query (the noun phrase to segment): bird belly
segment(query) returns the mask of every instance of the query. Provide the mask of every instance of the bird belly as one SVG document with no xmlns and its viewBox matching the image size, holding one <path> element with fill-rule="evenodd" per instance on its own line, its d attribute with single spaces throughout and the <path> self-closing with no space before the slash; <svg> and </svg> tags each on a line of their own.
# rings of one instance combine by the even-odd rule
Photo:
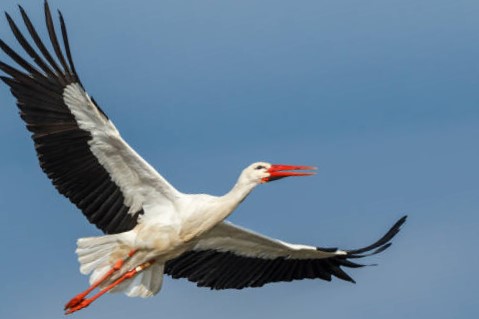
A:
<svg viewBox="0 0 479 319">
<path fill-rule="evenodd" d="M 134 244 L 135 248 L 146 253 L 145 259 L 154 259 L 157 261 L 165 261 L 176 257 L 193 246 L 193 241 L 188 241 L 182 236 L 180 227 L 171 224 L 167 225 L 159 223 L 157 224 L 151 224 L 147 226 L 143 226 L 136 228 L 137 234 L 136 239 Z"/>
</svg>

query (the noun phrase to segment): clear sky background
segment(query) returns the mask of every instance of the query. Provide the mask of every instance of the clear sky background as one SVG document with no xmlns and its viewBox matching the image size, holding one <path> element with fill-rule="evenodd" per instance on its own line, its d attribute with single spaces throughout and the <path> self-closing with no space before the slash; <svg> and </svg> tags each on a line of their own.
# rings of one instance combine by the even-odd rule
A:
<svg viewBox="0 0 479 319">
<path fill-rule="evenodd" d="M 388 251 L 365 261 L 379 266 L 349 271 L 358 282 L 308 280 L 268 285 L 262 288 L 237 291 L 210 291 L 183 280 L 167 279 L 160 294 L 147 300 L 129 298 L 123 295 L 109 295 L 74 316 L 78 318 L 390 318 L 478 318 L 479 220 L 479 2 L 474 0 L 263 1 L 93 0 L 71 1 L 50 0 L 51 8 L 62 10 L 68 26 L 73 54 L 82 81 L 132 146 L 182 192 L 223 194 L 233 185 L 242 168 L 257 160 L 319 166 L 316 177 L 284 180 L 258 187 L 230 218 L 236 223 L 287 241 L 348 249 L 364 246 L 379 238 L 398 217 L 408 213 L 409 220 Z M 0 318 L 61 318 L 64 302 L 87 287 L 87 278 L 79 273 L 74 251 L 76 238 L 101 234 L 74 206 L 56 192 L 39 168 L 30 137 L 18 116 L 14 101 L 4 84 L 0 86 L 0 177 L 1 255 Z M 42 1 L 21 1 L 45 38 Z M 17 0 L 2 0 L 1 9 L 9 12 L 18 20 Z M 0 37 L 13 45 L 14 41 L 4 18 L 0 19 Z"/>
</svg>

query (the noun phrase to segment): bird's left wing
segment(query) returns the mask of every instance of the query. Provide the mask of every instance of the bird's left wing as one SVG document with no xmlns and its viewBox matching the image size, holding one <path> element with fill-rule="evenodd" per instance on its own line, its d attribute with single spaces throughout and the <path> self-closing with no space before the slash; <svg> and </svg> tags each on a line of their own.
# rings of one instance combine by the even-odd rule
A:
<svg viewBox="0 0 479 319">
<path fill-rule="evenodd" d="M 351 261 L 351 260 L 380 253 L 391 245 L 390 240 L 399 232 L 401 225 L 407 220 L 405 215 L 396 222 L 384 236 L 376 242 L 364 248 L 353 250 L 339 250 L 335 248 L 324 248 L 302 245 L 291 244 L 270 238 L 227 222 L 223 222 L 201 237 L 193 249 L 170 261 L 166 265 L 165 272 L 175 278 L 186 278 L 191 281 L 196 282 L 198 286 L 209 287 L 213 289 L 241 289 L 247 287 L 259 287 L 271 282 L 286 281 L 309 278 L 318 278 L 329 281 L 333 276 L 347 281 L 354 282 L 352 278 L 341 269 L 341 267 L 356 268 L 365 266 Z"/>
<path fill-rule="evenodd" d="M 21 116 L 32 136 L 41 166 L 59 192 L 67 197 L 79 208 L 89 220 L 106 233 L 118 233 L 132 229 L 137 223 L 138 216 L 144 213 L 146 204 L 171 204 L 180 193 L 172 186 L 132 149 L 121 137 L 114 125 L 83 88 L 76 71 L 71 54 L 64 20 L 60 12 L 61 32 L 66 58 L 58 41 L 48 4 L 45 0 L 45 18 L 53 53 L 47 49 L 24 10 L 20 7 L 22 18 L 34 44 L 29 43 L 11 17 L 6 13 L 6 17 L 16 39 L 34 63 L 28 62 L 0 39 L 0 48 L 22 68 L 18 69 L 0 61 L 0 69 L 8 75 L 0 77 L 10 87 L 12 94 L 16 97 Z"/>
</svg>

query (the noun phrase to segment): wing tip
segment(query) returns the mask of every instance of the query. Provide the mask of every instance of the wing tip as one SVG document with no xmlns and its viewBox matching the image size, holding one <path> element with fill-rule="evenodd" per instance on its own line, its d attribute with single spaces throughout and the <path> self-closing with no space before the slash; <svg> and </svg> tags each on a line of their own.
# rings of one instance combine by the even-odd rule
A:
<svg viewBox="0 0 479 319">
<path fill-rule="evenodd" d="M 17 4 L 18 8 L 20 11 L 22 15 L 26 15 L 26 13 L 23 7 L 19 4 L 18 5 Z"/>
<path fill-rule="evenodd" d="M 381 238 L 372 244 L 368 246 L 361 248 L 353 250 L 348 250 L 348 258 L 360 258 L 380 253 L 390 247 L 391 245 L 390 241 L 394 238 L 401 229 L 401 227 L 406 221 L 408 216 L 404 215 L 397 221 L 394 224 Z M 364 253 L 372 251 L 373 249 L 374 251 L 368 254 L 361 255 Z"/>
<path fill-rule="evenodd" d="M 400 219 L 396 221 L 386 234 L 373 244 L 366 247 L 354 250 L 348 250 L 346 255 L 339 255 L 333 258 L 340 264 L 338 265 L 350 268 L 357 268 L 367 266 L 376 266 L 379 264 L 368 264 L 366 265 L 354 263 L 348 259 L 362 258 L 378 254 L 384 251 L 392 246 L 391 240 L 393 239 L 400 230 L 402 225 L 406 222 L 408 215 L 403 215 Z M 338 276 L 334 274 L 337 278 L 344 280 L 354 283 L 356 283 L 356 281 L 350 277 L 346 278 L 343 276 Z"/>
</svg>

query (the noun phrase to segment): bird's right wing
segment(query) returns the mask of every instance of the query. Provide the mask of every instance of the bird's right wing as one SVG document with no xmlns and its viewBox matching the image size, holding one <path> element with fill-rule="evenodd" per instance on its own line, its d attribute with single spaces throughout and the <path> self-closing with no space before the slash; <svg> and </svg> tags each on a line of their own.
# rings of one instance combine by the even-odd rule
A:
<svg viewBox="0 0 479 319">
<path fill-rule="evenodd" d="M 24 10 L 20 7 L 22 18 L 35 46 L 31 45 L 10 16 L 6 14 L 8 22 L 18 43 L 33 60 L 33 65 L 0 40 L 0 48 L 22 68 L 18 69 L 0 61 L 0 69 L 8 75 L 0 77 L 10 88 L 12 93 L 16 98 L 20 114 L 32 136 L 41 166 L 59 192 L 69 198 L 84 214 L 88 220 L 106 233 L 118 233 L 132 229 L 138 223 L 138 216 L 149 212 L 145 207 L 172 205 L 180 193 L 172 186 L 132 149 L 121 137 L 114 125 L 84 89 L 79 79 L 72 59 L 64 20 L 60 13 L 61 32 L 66 58 L 63 53 L 56 34 L 48 4 L 45 0 L 45 17 L 53 53 L 47 49 Z"/>
<path fill-rule="evenodd" d="M 390 240 L 399 232 L 401 225 L 407 220 L 405 215 L 395 223 L 383 237 L 371 245 L 360 249 L 350 250 L 344 250 L 292 244 L 273 239 L 227 222 L 219 224 L 209 232 L 203 235 L 193 249 L 170 261 L 166 265 L 165 272 L 175 278 L 186 278 L 191 281 L 196 282 L 198 286 L 210 287 L 212 289 L 241 289 L 247 287 L 259 287 L 271 282 L 286 281 L 308 278 L 318 278 L 329 281 L 333 276 L 347 281 L 354 282 L 352 278 L 341 269 L 341 267 L 357 268 L 365 266 L 351 261 L 351 259 L 361 258 L 382 252 L 391 245 Z"/>
</svg>

